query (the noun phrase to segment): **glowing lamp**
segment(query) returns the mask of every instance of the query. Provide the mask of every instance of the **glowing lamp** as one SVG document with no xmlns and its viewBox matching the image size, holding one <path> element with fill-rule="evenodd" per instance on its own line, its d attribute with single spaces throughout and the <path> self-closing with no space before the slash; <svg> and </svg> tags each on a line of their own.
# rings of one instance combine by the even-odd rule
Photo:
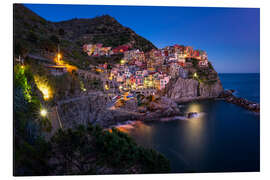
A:
<svg viewBox="0 0 270 180">
<path fill-rule="evenodd" d="M 51 97 L 52 99 L 53 94 L 51 93 L 53 93 L 50 87 L 51 86 L 48 86 L 47 82 L 44 82 L 46 81 L 37 76 L 34 76 L 35 82 L 38 88 L 41 92 L 43 96 L 43 99 L 46 101 L 50 99 Z"/>
<path fill-rule="evenodd" d="M 42 109 L 40 110 L 40 114 L 42 117 L 46 117 L 47 115 L 47 110 L 46 109 Z"/>
<path fill-rule="evenodd" d="M 49 92 L 48 88 L 44 87 L 40 89 L 42 89 L 41 92 L 42 90 L 44 100 L 45 100 L 49 99 L 50 95 L 49 97 Z"/>
<path fill-rule="evenodd" d="M 120 62 L 122 64 L 126 63 L 124 62 L 126 61 L 122 59 Z"/>
</svg>

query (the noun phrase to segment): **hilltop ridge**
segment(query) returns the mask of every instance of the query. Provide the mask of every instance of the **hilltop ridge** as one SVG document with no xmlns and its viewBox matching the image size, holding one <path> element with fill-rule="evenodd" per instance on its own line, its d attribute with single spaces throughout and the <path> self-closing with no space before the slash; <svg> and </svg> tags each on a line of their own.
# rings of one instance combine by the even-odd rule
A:
<svg viewBox="0 0 270 180">
<path fill-rule="evenodd" d="M 114 18 L 108 15 L 104 15 L 89 19 L 77 18 L 69 20 L 57 22 L 51 22 L 41 17 L 26 7 L 22 4 L 14 4 L 14 52 L 15 56 L 21 55 L 24 56 L 30 53 L 44 56 L 57 51 L 58 43 L 67 61 L 81 68 L 88 67 L 88 63 L 95 63 L 95 58 L 90 57 L 83 53 L 82 46 L 86 43 L 101 43 L 105 46 L 110 46 L 114 48 L 120 45 L 127 44 L 131 44 L 133 49 L 139 49 L 142 51 L 146 52 L 156 48 L 151 42 L 139 35 L 129 28 L 122 25 Z M 117 61 L 122 58 L 120 55 L 119 57 L 115 57 Z"/>
</svg>

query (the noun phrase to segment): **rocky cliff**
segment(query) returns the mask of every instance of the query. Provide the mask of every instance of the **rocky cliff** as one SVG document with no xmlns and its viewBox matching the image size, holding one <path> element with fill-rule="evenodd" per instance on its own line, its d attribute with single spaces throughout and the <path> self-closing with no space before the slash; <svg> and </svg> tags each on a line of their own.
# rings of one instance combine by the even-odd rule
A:
<svg viewBox="0 0 270 180">
<path fill-rule="evenodd" d="M 98 124 L 105 127 L 112 125 L 125 120 L 130 119 L 134 119 L 128 110 L 127 112 L 123 111 L 121 112 L 109 109 L 110 102 L 112 103 L 111 99 L 108 95 L 100 93 L 91 94 L 91 95 L 65 102 L 65 101 L 58 104 L 58 111 L 64 128 L 71 128 L 78 124 L 82 124 L 86 125 L 87 123 Z"/>
<path fill-rule="evenodd" d="M 216 80 L 216 82 L 210 84 L 199 82 L 198 80 L 192 79 L 184 79 L 180 77 L 170 82 L 164 93 L 164 95 L 176 101 L 183 102 L 181 101 L 186 101 L 198 99 L 210 98 L 214 98 L 219 96 L 222 91 L 223 93 L 223 88 L 221 83 L 219 79 Z"/>
<path fill-rule="evenodd" d="M 144 102 L 142 106 L 137 106 L 138 102 L 136 98 L 125 102 L 123 106 L 119 108 L 115 108 L 113 105 L 113 102 L 110 96 L 101 92 L 89 95 L 62 101 L 58 103 L 57 107 L 60 121 L 64 129 L 74 127 L 79 124 L 87 125 L 88 123 L 101 125 L 103 127 L 108 127 L 116 125 L 119 123 L 130 120 L 135 120 L 150 121 L 158 119 L 161 117 L 168 117 L 175 116 L 181 114 L 178 107 L 176 103 L 170 99 L 165 97 L 160 97 L 154 100 L 149 100 L 148 101 L 146 97 L 143 101 Z M 56 116 L 52 120 L 53 124 L 60 123 Z"/>
</svg>

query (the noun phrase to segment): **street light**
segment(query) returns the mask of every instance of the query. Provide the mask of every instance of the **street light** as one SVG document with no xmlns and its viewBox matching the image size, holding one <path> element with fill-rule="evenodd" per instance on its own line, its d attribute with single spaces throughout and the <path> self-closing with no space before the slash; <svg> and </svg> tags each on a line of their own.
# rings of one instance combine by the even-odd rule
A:
<svg viewBox="0 0 270 180">
<path fill-rule="evenodd" d="M 57 55 L 57 60 L 59 64 L 61 58 L 61 54 L 59 52 Z"/>
<path fill-rule="evenodd" d="M 125 64 L 125 60 L 123 58 L 120 62 L 122 65 Z"/>
<path fill-rule="evenodd" d="M 106 83 L 105 86 L 105 90 L 109 90 L 109 87 Z"/>
<path fill-rule="evenodd" d="M 47 115 L 47 110 L 46 109 L 42 109 L 40 110 L 40 114 L 42 117 L 46 117 Z"/>
</svg>

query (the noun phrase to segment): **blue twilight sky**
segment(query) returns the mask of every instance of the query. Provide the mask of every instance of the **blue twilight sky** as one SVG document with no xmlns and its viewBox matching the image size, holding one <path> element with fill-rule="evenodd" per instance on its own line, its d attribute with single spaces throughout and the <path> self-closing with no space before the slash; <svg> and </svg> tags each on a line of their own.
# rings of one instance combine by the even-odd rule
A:
<svg viewBox="0 0 270 180">
<path fill-rule="evenodd" d="M 260 69 L 260 10 L 257 8 L 217 8 L 185 7 L 169 7 L 147 6 L 108 6 L 86 5 L 60 5 L 38 4 L 26 4 L 26 6 L 47 20 L 55 22 L 75 18 L 92 18 L 97 16 L 106 14 L 110 15 L 123 25 L 131 28 L 138 34 L 149 40 L 159 48 L 176 44 L 189 45 L 196 49 L 202 49 L 207 51 L 209 59 L 213 64 L 218 73 L 258 73 Z"/>
</svg>

